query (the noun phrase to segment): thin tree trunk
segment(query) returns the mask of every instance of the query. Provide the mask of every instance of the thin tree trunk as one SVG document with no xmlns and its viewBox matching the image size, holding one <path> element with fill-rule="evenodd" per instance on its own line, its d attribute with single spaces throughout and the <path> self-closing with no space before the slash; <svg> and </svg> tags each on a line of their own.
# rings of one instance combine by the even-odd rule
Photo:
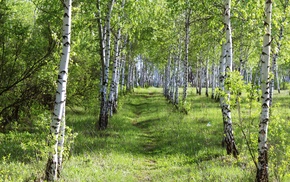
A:
<svg viewBox="0 0 290 182">
<path fill-rule="evenodd" d="M 223 92 L 225 91 L 224 83 L 225 79 L 225 72 L 226 56 L 226 46 L 224 43 L 222 46 L 222 52 L 220 60 L 219 75 L 219 90 Z M 220 98 L 220 104 L 222 109 L 223 109 L 223 107 L 222 106 L 224 101 L 224 97 L 219 96 Z M 222 114 L 223 112 L 223 110 L 222 110 Z"/>
<path fill-rule="evenodd" d="M 203 77 L 202 74 L 203 76 L 203 71 L 202 67 L 200 67 L 198 81 L 199 79 L 199 95 L 203 94 L 202 93 L 202 86 L 203 82 L 202 79 L 203 81 Z"/>
<path fill-rule="evenodd" d="M 197 81 L 195 81 L 196 87 L 196 94 L 200 94 L 199 87 L 199 69 L 198 62 L 197 60 L 196 67 L 196 76 L 195 80 Z"/>
<path fill-rule="evenodd" d="M 173 69 L 173 73 L 171 79 L 171 91 L 170 96 L 171 94 L 170 98 L 171 96 L 171 101 L 174 105 L 175 101 L 175 92 L 176 88 L 175 90 L 176 84 L 176 64 L 175 55 L 172 56 L 174 57 L 173 60 L 174 58 L 173 62 L 174 60 L 173 66 L 174 64 Z"/>
<path fill-rule="evenodd" d="M 122 57 L 121 63 L 122 67 L 121 65 L 121 81 L 120 90 L 122 94 L 124 94 L 125 82 L 125 74 L 126 60 L 126 55 L 124 54 L 122 54 L 121 59 Z"/>
<path fill-rule="evenodd" d="M 130 92 L 130 88 L 131 74 L 131 66 L 130 61 L 129 59 L 127 66 L 128 64 L 127 68 L 128 67 L 127 79 L 126 86 L 126 92 Z"/>
<path fill-rule="evenodd" d="M 261 109 L 262 109 L 259 127 L 258 148 L 258 165 L 256 177 L 256 181 L 265 182 L 269 181 L 268 168 L 268 153 L 267 138 L 269 118 L 269 107 L 270 109 L 269 103 L 270 99 L 269 88 L 269 73 L 270 61 L 271 39 L 271 27 L 272 5 L 272 0 L 265 0 L 265 20 L 264 18 L 265 33 L 263 43 L 263 49 L 261 57 L 261 75 L 262 105 Z"/>
<path fill-rule="evenodd" d="M 60 136 L 58 142 L 58 147 L 59 151 L 58 158 L 58 165 L 57 170 L 58 178 L 60 178 L 61 171 L 62 169 L 63 153 L 64 149 L 65 133 L 66 122 L 65 121 L 65 107 L 63 108 L 63 112 L 62 119 L 60 129 Z"/>
<path fill-rule="evenodd" d="M 60 64 L 57 84 L 58 84 L 56 93 L 56 97 L 50 130 L 50 134 L 52 139 L 50 144 L 53 150 L 49 154 L 48 162 L 47 162 L 45 174 L 45 180 L 50 181 L 56 181 L 59 175 L 60 169 L 62 165 L 62 155 L 64 139 L 65 129 L 65 112 L 66 90 L 67 80 L 68 74 L 68 70 L 70 51 L 70 46 L 71 24 L 71 7 L 72 3 L 71 0 L 65 0 L 63 6 L 64 4 L 63 28 L 63 47 L 61 59 Z M 59 134 L 61 135 L 59 138 Z"/>
<path fill-rule="evenodd" d="M 176 56 L 175 65 L 176 63 L 176 67 L 175 82 L 175 97 L 174 104 L 177 105 L 179 104 L 179 89 L 178 91 L 179 85 L 179 78 L 178 80 L 179 76 L 180 62 L 179 56 Z"/>
<path fill-rule="evenodd" d="M 104 56 L 104 60 L 102 60 L 103 67 L 102 71 L 103 73 L 101 95 L 100 113 L 99 117 L 98 128 L 99 130 L 103 130 L 107 128 L 108 122 L 108 109 L 107 90 L 108 85 L 109 65 L 110 61 L 111 45 L 111 31 L 110 33 L 111 27 L 111 23 L 110 25 L 111 19 L 111 15 L 115 1 L 111 0 L 111 1 L 108 6 L 108 10 L 106 18 L 106 26 L 105 30 L 106 34 L 104 35 L 98 34 L 102 37 L 99 38 L 104 41 L 102 41 L 104 45 L 103 50 L 105 47 L 105 51 L 101 51 L 106 54 Z M 99 3 L 101 3 L 98 1 L 97 5 L 98 3 L 99 16 L 101 15 Z M 99 28 L 99 33 L 102 30 Z M 99 25 L 99 26 L 100 27 L 103 25 Z"/>
<path fill-rule="evenodd" d="M 169 99 L 170 97 L 169 91 L 170 87 L 170 70 L 171 64 L 170 66 L 171 62 L 171 56 L 169 56 L 167 64 L 165 70 L 165 77 L 164 81 L 165 81 L 164 87 L 165 89 L 165 93 L 164 93 L 166 98 Z"/>
<path fill-rule="evenodd" d="M 206 62 L 205 75 L 206 90 L 206 93 L 205 93 L 208 98 L 209 95 L 209 91 L 208 93 L 209 87 L 209 80 L 208 67 L 209 61 L 207 58 Z"/>
<path fill-rule="evenodd" d="M 239 153 L 236 146 L 233 133 L 232 123 L 231 112 L 229 103 L 230 99 L 230 90 L 226 89 L 225 88 L 225 92 L 227 95 L 222 105 L 223 118 L 224 126 L 225 137 L 224 140 L 228 154 L 233 154 L 233 156 L 237 158 L 237 156 Z M 228 75 L 232 70 L 232 58 L 233 60 L 232 53 L 232 40 L 231 27 L 230 16 L 231 0 L 225 0 L 224 3 L 225 7 L 224 16 L 225 20 L 226 40 L 226 61 L 225 76 L 225 80 L 228 76 Z"/>
<path fill-rule="evenodd" d="M 277 44 L 277 49 L 273 56 L 272 63 L 272 71 L 274 76 L 275 77 L 271 79 L 270 86 L 270 105 L 271 107 L 272 103 L 274 88 L 274 79 L 276 79 L 276 88 L 278 91 L 279 94 L 280 92 L 280 86 L 278 72 L 278 67 L 277 62 L 278 58 L 281 48 L 282 45 L 281 44 L 283 37 L 284 28 L 283 23 L 285 22 L 286 18 L 287 17 L 283 17 L 280 28 L 279 37 Z M 283 7 L 286 9 L 287 8 L 288 4 L 288 0 L 285 5 L 286 7 Z M 284 11 L 285 14 L 285 9 Z"/>
<path fill-rule="evenodd" d="M 115 40 L 115 51 L 114 49 L 115 54 L 115 58 L 113 62 L 113 66 L 112 77 L 110 91 L 108 103 L 108 109 L 111 117 L 113 114 L 114 107 L 116 110 L 116 102 L 115 104 L 116 97 L 117 79 L 117 73 L 119 68 L 118 67 L 120 51 L 119 49 L 119 45 L 121 34 L 121 32 L 120 27 L 117 32 L 117 36 Z M 119 18 L 120 20 L 120 17 Z"/>
<path fill-rule="evenodd" d="M 211 98 L 214 99 L 215 98 L 215 94 L 216 80 L 216 71 L 215 64 L 213 64 L 212 67 L 212 93 Z"/>
<path fill-rule="evenodd" d="M 191 9 L 187 9 L 186 11 L 185 24 L 185 56 L 184 65 L 184 70 L 183 87 L 183 96 L 182 100 L 183 104 L 185 102 L 187 97 L 188 79 L 188 50 L 190 37 L 190 21 Z"/>
</svg>

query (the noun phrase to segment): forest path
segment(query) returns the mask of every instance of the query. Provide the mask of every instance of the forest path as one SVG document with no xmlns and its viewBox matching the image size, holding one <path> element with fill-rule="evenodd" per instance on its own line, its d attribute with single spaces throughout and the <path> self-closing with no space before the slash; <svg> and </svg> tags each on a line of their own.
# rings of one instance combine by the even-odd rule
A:
<svg viewBox="0 0 290 182">
<path fill-rule="evenodd" d="M 134 92 L 121 97 L 119 101 L 118 112 L 114 116 L 109 119 L 109 124 L 107 129 L 103 131 L 95 131 L 95 125 L 96 119 L 95 115 L 89 115 L 84 112 L 76 113 L 69 118 L 69 122 L 70 126 L 78 135 L 75 140 L 72 157 L 65 165 L 63 175 L 65 181 L 99 181 L 118 181 L 141 182 L 150 181 L 155 182 L 164 181 L 216 181 L 230 181 L 228 175 L 224 175 L 224 168 L 235 170 L 235 180 L 237 171 L 241 170 L 238 166 L 234 168 L 231 163 L 224 163 L 225 157 L 225 150 L 221 147 L 220 143 L 222 135 L 222 128 L 219 104 L 204 96 L 197 96 L 193 94 L 193 89 L 189 90 L 189 96 L 188 101 L 191 105 L 191 110 L 187 115 L 179 111 L 176 107 L 169 103 L 163 95 L 161 88 L 151 88 L 146 89 L 138 88 Z M 219 166 L 213 176 L 212 166 Z M 76 180 L 76 173 L 80 179 L 82 180 Z M 233 159 L 229 156 L 228 162 Z M 210 121 L 211 126 L 207 126 Z M 242 177 L 242 173 L 237 174 Z"/>
<path fill-rule="evenodd" d="M 138 132 L 138 137 L 137 137 L 140 142 L 139 146 L 140 152 L 146 157 L 144 161 L 142 170 L 141 171 L 141 175 L 138 176 L 138 181 L 152 181 L 151 172 L 158 168 L 157 165 L 158 160 L 155 156 L 158 152 L 158 148 L 160 140 L 154 128 L 155 124 L 161 120 L 160 115 L 162 111 L 166 107 L 167 103 L 162 94 L 161 93 L 145 92 L 134 93 L 134 100 L 131 100 L 132 102 L 127 103 L 131 108 L 135 115 L 132 121 L 132 125 L 137 128 Z"/>
</svg>

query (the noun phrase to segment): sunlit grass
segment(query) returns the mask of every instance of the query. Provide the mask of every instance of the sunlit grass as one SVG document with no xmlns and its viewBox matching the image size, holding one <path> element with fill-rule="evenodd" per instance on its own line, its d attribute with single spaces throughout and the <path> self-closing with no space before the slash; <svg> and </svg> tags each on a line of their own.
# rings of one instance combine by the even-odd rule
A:
<svg viewBox="0 0 290 182">
<path fill-rule="evenodd" d="M 69 157 L 64 161 L 61 181 L 71 181 L 75 182 L 82 181 L 122 181 L 126 182 L 135 181 L 211 181 L 254 181 L 255 175 L 255 167 L 248 150 L 242 130 L 253 133 L 251 140 L 257 142 L 257 136 L 259 117 L 259 104 L 251 110 L 253 116 L 249 116 L 249 110 L 246 103 L 242 103 L 242 113 L 243 125 L 249 128 L 241 128 L 237 109 L 232 108 L 234 133 L 240 153 L 238 160 L 228 155 L 221 145 L 223 135 L 223 127 L 221 111 L 218 102 L 204 96 L 197 96 L 194 89 L 189 89 L 188 101 L 192 105 L 187 115 L 181 112 L 163 97 L 161 88 L 153 88 L 145 89 L 137 88 L 134 93 L 121 97 L 118 112 L 110 119 L 108 129 L 100 132 L 96 130 L 97 114 L 80 108 L 68 109 L 67 118 L 67 124 L 72 129 L 72 133 L 76 135 L 69 153 Z M 9 159 L 2 158 L 0 165 L 0 181 L 32 181 L 42 176 L 45 165 L 45 157 L 34 161 L 36 152 L 25 152 L 22 145 L 21 152 L 12 152 Z M 5 136 L 1 135 L 1 145 L 6 145 L 5 151 L 13 151 L 23 135 L 11 133 Z M 283 92 L 282 94 L 275 94 L 276 103 L 281 102 L 273 112 L 274 114 L 285 113 L 282 118 L 287 119 L 287 111 L 288 107 L 286 101 L 288 94 Z M 10 145 L 4 138 L 13 137 Z M 256 154 L 256 142 L 251 146 Z M 285 176 L 290 174 L 287 168 Z M 275 178 L 272 171 L 271 179 Z M 43 136 L 42 141 L 46 140 Z M 13 148 L 8 150 L 9 146 Z"/>
</svg>

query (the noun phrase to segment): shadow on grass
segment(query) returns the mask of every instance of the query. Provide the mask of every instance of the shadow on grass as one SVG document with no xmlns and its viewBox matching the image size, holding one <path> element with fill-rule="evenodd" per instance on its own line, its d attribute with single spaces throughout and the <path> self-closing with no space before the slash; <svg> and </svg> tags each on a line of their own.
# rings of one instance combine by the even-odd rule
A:
<svg viewBox="0 0 290 182">
<path fill-rule="evenodd" d="M 67 116 L 67 125 L 71 128 L 73 133 L 79 133 L 75 139 L 72 147 L 71 154 L 75 155 L 84 154 L 91 152 L 109 152 L 114 151 L 122 153 L 130 153 L 138 155 L 152 155 L 150 156 L 180 154 L 190 156 L 200 156 L 200 151 L 207 150 L 216 152 L 220 147 L 220 137 L 216 137 L 223 135 L 217 131 L 222 131 L 220 126 L 207 132 L 206 123 L 209 121 L 206 116 L 188 121 L 184 122 L 183 120 L 186 115 L 182 114 L 173 106 L 167 102 L 161 93 L 149 92 L 144 91 L 142 92 L 136 92 L 124 98 L 123 104 L 118 113 L 112 118 L 110 118 L 108 129 L 104 131 L 97 131 L 96 126 L 98 115 L 89 114 L 81 108 L 68 109 Z M 5 153 L 0 153 L 3 157 L 11 153 L 10 159 L 14 161 L 28 162 L 37 158 L 41 159 L 40 153 L 46 151 L 41 151 L 42 147 L 46 143 L 38 144 L 36 143 L 27 148 L 24 144 L 34 140 L 30 137 L 36 137 L 26 133 L 28 141 L 24 140 L 23 134 L 18 133 L 14 135 L 23 135 L 16 141 L 12 142 L 9 138 L 1 136 L 0 148 L 5 149 Z M 192 102 L 192 111 L 199 112 L 203 110 L 217 107 L 215 102 L 208 98 L 196 96 L 193 100 L 189 99 L 189 102 Z M 40 136 L 45 140 L 45 133 Z"/>
<path fill-rule="evenodd" d="M 118 113 L 112 118 L 110 118 L 108 130 L 102 131 L 95 130 L 96 117 L 89 116 L 85 119 L 84 117 L 77 119 L 77 117 L 71 116 L 71 122 L 67 123 L 72 127 L 74 131 L 79 133 L 74 145 L 73 154 L 83 154 L 89 152 L 103 152 L 108 153 L 113 151 L 121 153 L 130 153 L 134 155 L 155 156 L 178 155 L 185 155 L 193 158 L 191 162 L 199 162 L 205 160 L 209 160 L 224 155 L 221 146 L 222 126 L 214 128 L 210 128 L 205 125 L 209 121 L 206 116 L 190 120 L 183 121 L 186 115 L 182 114 L 178 111 L 163 98 L 162 94 L 137 93 L 135 92 L 126 99 Z M 195 99 L 191 108 L 197 112 L 205 107 L 210 108 L 218 107 L 216 103 L 210 99 L 201 97 Z M 201 102 L 207 102 L 206 106 Z"/>
</svg>

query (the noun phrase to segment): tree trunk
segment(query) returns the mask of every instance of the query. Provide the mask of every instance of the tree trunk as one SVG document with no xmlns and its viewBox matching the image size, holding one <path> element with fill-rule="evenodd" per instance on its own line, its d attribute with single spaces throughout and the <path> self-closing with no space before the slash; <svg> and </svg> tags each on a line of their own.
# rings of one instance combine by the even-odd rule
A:
<svg viewBox="0 0 290 182">
<path fill-rule="evenodd" d="M 278 67 L 277 62 L 278 58 L 281 48 L 281 44 L 283 37 L 284 28 L 283 23 L 285 22 L 286 18 L 287 17 L 283 17 L 280 28 L 279 37 L 277 44 L 277 48 L 276 51 L 273 56 L 272 63 L 272 71 L 274 76 L 275 77 L 271 79 L 270 86 L 270 105 L 271 107 L 272 103 L 274 88 L 274 79 L 276 79 L 276 88 L 278 91 L 279 94 L 280 92 L 280 86 L 278 72 Z M 288 0 L 286 5 L 285 9 L 288 5 Z"/>
<path fill-rule="evenodd" d="M 113 114 L 113 110 L 115 109 L 116 111 L 116 97 L 117 79 L 118 73 L 117 73 L 119 68 L 118 67 L 120 51 L 119 49 L 119 45 L 121 34 L 121 32 L 120 27 L 117 32 L 117 36 L 115 40 L 115 51 L 114 49 L 115 54 L 115 58 L 113 62 L 112 80 L 111 81 L 110 91 L 108 103 L 108 110 L 111 117 Z"/>
<path fill-rule="evenodd" d="M 176 82 L 175 76 L 176 78 L 176 61 L 174 55 L 173 56 L 173 73 L 171 77 L 171 88 L 170 95 L 171 101 L 174 105 L 175 97 L 174 99 L 175 95 L 175 87 L 176 83 L 175 80 Z"/>
<path fill-rule="evenodd" d="M 178 91 L 179 85 L 179 77 L 180 61 L 179 56 L 176 56 L 175 65 L 176 63 L 176 67 L 175 82 L 175 95 L 174 104 L 177 105 L 179 104 L 179 89 Z"/>
<path fill-rule="evenodd" d="M 126 58 L 125 54 L 122 54 L 121 59 L 121 64 L 120 62 L 121 66 L 121 81 L 120 90 L 122 94 L 124 94 L 125 82 L 125 72 L 126 62 Z"/>
<path fill-rule="evenodd" d="M 65 0 L 63 6 L 64 4 L 63 28 L 63 47 L 60 65 L 59 70 L 57 85 L 56 97 L 50 130 L 51 139 L 50 144 L 53 149 L 50 153 L 46 167 L 45 175 L 46 173 L 45 179 L 48 181 L 56 181 L 59 175 L 60 169 L 62 165 L 62 155 L 64 139 L 65 129 L 65 112 L 66 90 L 67 81 L 70 50 L 70 46 L 71 24 L 71 0 Z M 59 138 L 59 134 L 61 135 Z"/>
<path fill-rule="evenodd" d="M 211 82 L 212 86 L 212 93 L 211 98 L 214 99 L 215 98 L 215 94 L 216 80 L 216 71 L 215 64 L 213 64 L 212 67 L 212 84 Z"/>
<path fill-rule="evenodd" d="M 126 86 L 126 92 L 130 92 L 130 86 L 131 72 L 131 66 L 130 61 L 129 59 L 127 66 L 128 64 L 127 68 L 128 67 L 127 79 Z"/>
<path fill-rule="evenodd" d="M 206 90 L 206 93 L 205 93 L 208 98 L 209 95 L 209 91 L 208 93 L 209 87 L 209 80 L 208 67 L 209 61 L 207 58 L 206 62 L 205 75 Z"/>
<path fill-rule="evenodd" d="M 108 111 L 111 117 L 113 114 L 113 107 L 115 99 L 115 96 L 116 92 L 115 94 L 117 83 L 117 71 L 118 67 L 117 66 L 119 57 L 118 59 L 118 56 L 119 52 L 118 54 L 119 49 L 118 47 L 119 42 L 118 38 L 114 41 L 116 41 L 115 46 L 115 58 L 113 62 L 112 78 L 111 82 L 110 91 L 108 102 Z"/>
<path fill-rule="evenodd" d="M 63 108 L 63 112 L 62 119 L 60 129 L 60 136 L 58 142 L 58 147 L 59 151 L 58 158 L 58 165 L 57 170 L 58 178 L 60 178 L 61 171 L 62 169 L 63 153 L 64 149 L 65 133 L 66 122 L 65 121 L 65 107 Z"/>
<path fill-rule="evenodd" d="M 186 11 L 185 22 L 185 54 L 184 65 L 184 70 L 183 87 L 183 96 L 182 100 L 183 104 L 185 102 L 187 97 L 188 79 L 188 50 L 190 37 L 190 21 L 191 9 L 187 9 Z"/>
<path fill-rule="evenodd" d="M 195 80 L 197 81 L 195 81 L 196 87 L 196 94 L 199 94 L 200 96 L 199 85 L 199 69 L 198 62 L 197 60 L 196 67 L 196 76 Z"/>
<path fill-rule="evenodd" d="M 225 132 L 224 142 L 226 146 L 227 152 L 229 154 L 233 154 L 233 156 L 237 158 L 237 156 L 239 153 L 236 146 L 233 133 L 232 124 L 231 112 L 229 103 L 230 101 L 230 90 L 226 89 L 226 86 L 225 89 L 225 93 L 228 95 L 224 99 L 222 103 L 222 108 L 224 127 L 224 134 Z M 232 70 L 232 40 L 231 27 L 230 16 L 231 0 L 225 0 L 224 2 L 225 8 L 224 15 L 224 19 L 226 34 L 226 52 L 225 56 L 226 60 L 225 77 L 226 80 L 228 76 L 228 75 Z"/>
<path fill-rule="evenodd" d="M 111 0 L 110 4 L 109 2 L 108 10 L 106 18 L 105 35 L 103 33 L 103 36 L 101 30 L 102 25 L 100 19 L 99 22 L 99 32 L 100 39 L 103 40 L 102 43 L 103 44 L 102 49 L 106 50 L 102 50 L 104 59 L 102 61 L 102 74 L 103 72 L 102 83 L 101 95 L 100 112 L 98 126 L 98 130 L 103 130 L 107 128 L 108 120 L 108 109 L 107 90 L 108 84 L 109 66 L 110 62 L 111 44 L 111 31 L 110 33 L 111 27 L 111 15 L 115 1 Z M 101 15 L 99 3 L 99 1 L 98 2 L 98 8 L 99 20 Z"/>
<path fill-rule="evenodd" d="M 202 93 L 202 88 L 203 80 L 202 82 L 203 78 L 203 75 L 202 77 L 203 73 L 202 67 L 198 68 L 201 70 L 199 70 L 199 74 L 198 78 L 199 82 L 198 81 L 199 85 L 199 95 L 203 94 Z"/>
<path fill-rule="evenodd" d="M 165 68 L 165 72 L 164 85 L 164 94 L 167 99 L 170 99 L 170 93 L 169 95 L 170 89 L 170 71 L 171 57 L 169 56 L 167 64 Z"/>
<path fill-rule="evenodd" d="M 271 39 L 271 26 L 272 4 L 272 0 L 266 0 L 265 5 L 265 20 L 264 18 L 265 33 L 263 41 L 263 49 L 261 57 L 261 85 L 262 95 L 261 99 L 262 101 L 262 105 L 261 109 L 262 109 L 259 127 L 258 148 L 258 164 L 257 168 L 256 181 L 265 182 L 269 181 L 268 168 L 268 153 L 267 138 L 269 118 L 269 107 L 270 109 L 269 103 L 270 99 L 269 88 L 269 73 L 270 61 Z"/>
</svg>

